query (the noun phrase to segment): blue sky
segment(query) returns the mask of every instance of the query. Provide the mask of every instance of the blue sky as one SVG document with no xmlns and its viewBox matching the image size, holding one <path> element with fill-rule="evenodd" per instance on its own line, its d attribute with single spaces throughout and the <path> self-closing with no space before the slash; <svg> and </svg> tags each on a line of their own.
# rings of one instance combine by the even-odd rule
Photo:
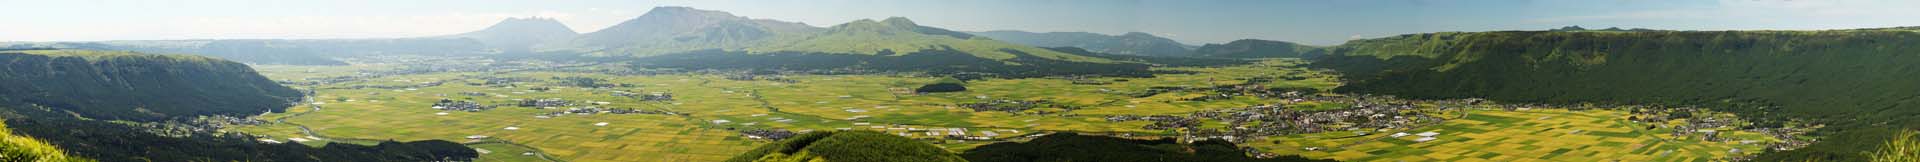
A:
<svg viewBox="0 0 1920 162">
<path fill-rule="evenodd" d="M 817 26 L 828 26 L 859 19 L 877 19 L 894 16 L 908 17 L 924 25 L 970 31 L 998 30 L 1055 31 L 1080 31 L 1111 34 L 1142 31 L 1192 44 L 1219 43 L 1240 39 L 1282 40 L 1318 45 L 1334 45 L 1350 39 L 1445 31 L 1538 30 L 1573 25 L 1595 28 L 1614 27 L 1695 30 L 1793 30 L 1920 26 L 1920 1 L 1876 0 L 1561 0 L 1239 0 L 1208 1 L 1172 0 L 993 0 L 953 1 L 908 0 L 772 0 L 766 1 L 694 0 L 641 1 L 627 0 L 237 0 L 0 0 L 0 35 L 0 41 L 77 41 L 178 39 L 327 38 L 386 38 L 442 35 L 477 30 L 506 17 L 554 17 L 578 31 L 590 32 L 637 16 L 656 6 L 682 6 L 731 12 L 741 16 L 803 22 Z"/>
</svg>

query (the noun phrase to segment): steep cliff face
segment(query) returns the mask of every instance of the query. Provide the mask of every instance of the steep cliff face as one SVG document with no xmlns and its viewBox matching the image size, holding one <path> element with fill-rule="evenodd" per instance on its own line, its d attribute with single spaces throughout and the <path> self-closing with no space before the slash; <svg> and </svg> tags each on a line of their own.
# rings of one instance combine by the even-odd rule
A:
<svg viewBox="0 0 1920 162">
<path fill-rule="evenodd" d="M 244 115 L 284 109 L 301 96 L 299 92 L 272 82 L 243 64 L 205 57 L 180 55 L 156 55 L 126 52 L 62 50 L 32 50 L 28 51 L 0 51 L 0 62 L 6 62 L 0 69 L 0 95 L 0 104 L 15 105 L 38 105 L 60 111 L 68 111 L 91 118 L 144 121 L 164 120 L 170 118 L 214 114 Z"/>
</svg>

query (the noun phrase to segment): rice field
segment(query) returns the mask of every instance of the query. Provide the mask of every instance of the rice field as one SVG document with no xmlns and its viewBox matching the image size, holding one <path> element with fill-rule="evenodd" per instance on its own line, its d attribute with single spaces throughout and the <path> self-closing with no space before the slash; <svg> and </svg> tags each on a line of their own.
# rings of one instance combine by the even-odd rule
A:
<svg viewBox="0 0 1920 162">
<path fill-rule="evenodd" d="M 1759 142 L 1774 140 L 1767 136 L 1729 129 L 1718 129 L 1728 140 L 1717 142 L 1704 140 L 1699 136 L 1671 136 L 1669 128 L 1644 129 L 1652 123 L 1637 123 L 1626 120 L 1627 112 L 1614 110 L 1571 111 L 1562 109 L 1533 109 L 1517 111 L 1491 110 L 1471 110 L 1464 117 L 1448 120 L 1438 125 L 1413 129 L 1372 132 L 1366 135 L 1350 132 L 1339 132 L 1282 136 L 1251 142 L 1252 146 L 1280 154 L 1300 155 L 1312 158 L 1329 158 L 1347 161 L 1635 161 L 1726 161 L 1722 158 L 1757 153 L 1764 148 Z M 1436 133 L 1430 141 L 1421 142 L 1425 132 Z"/>
<path fill-rule="evenodd" d="M 1330 76 L 1290 66 L 1298 61 L 1271 61 L 1255 65 L 1212 68 L 1163 68 L 1196 73 L 1160 75 L 1154 78 L 1083 78 L 1111 82 L 1103 85 L 1083 85 L 1061 78 L 997 79 L 970 81 L 966 92 L 915 94 L 910 89 L 942 79 L 931 77 L 872 75 L 801 75 L 787 76 L 793 83 L 758 80 L 730 80 L 720 74 L 699 74 L 620 76 L 586 73 L 536 72 L 485 73 L 476 72 L 438 73 L 389 76 L 316 86 L 320 89 L 312 103 L 304 103 L 286 112 L 261 115 L 262 120 L 284 119 L 284 123 L 239 127 L 229 130 L 269 136 L 277 140 L 299 139 L 362 144 L 382 140 L 414 141 L 435 139 L 470 143 L 475 147 L 497 153 L 483 154 L 483 161 L 521 161 L 530 159 L 518 154 L 524 150 L 536 151 L 564 161 L 720 161 L 769 141 L 745 138 L 736 132 L 745 129 L 828 130 L 872 130 L 924 139 L 957 152 L 994 141 L 939 140 L 953 129 L 972 136 L 991 136 L 996 139 L 1016 137 L 1043 131 L 1116 132 L 1151 134 L 1167 132 L 1140 128 L 1149 122 L 1107 122 L 1103 115 L 1138 114 L 1173 114 L 1256 105 L 1264 102 L 1248 97 L 1203 102 L 1178 100 L 1202 94 L 1178 92 L 1137 98 L 1130 95 L 1154 86 L 1204 87 L 1244 83 L 1248 78 L 1314 75 L 1311 79 L 1271 82 L 1267 86 L 1327 88 L 1338 85 Z M 469 100 L 485 105 L 512 103 L 517 99 L 538 99 L 561 98 L 579 103 L 608 102 L 595 107 L 669 110 L 686 115 L 638 114 L 561 115 L 539 118 L 535 116 L 566 109 L 541 109 L 507 106 L 476 112 L 434 110 L 429 107 L 440 99 Z M 1020 114 L 994 111 L 980 112 L 953 106 L 960 103 L 1000 100 L 1043 100 L 1079 106 L 1084 108 L 1051 115 Z M 307 78 L 352 75 L 378 66 L 305 67 L 299 66 L 269 66 L 259 70 L 271 79 L 296 81 Z M 551 79 L 558 77 L 589 77 L 633 86 L 609 88 L 578 88 L 562 85 Z M 510 87 L 470 85 L 485 82 L 478 77 L 523 77 L 543 80 L 517 83 Z M 615 91 L 674 94 L 673 101 L 645 101 L 612 95 Z M 436 82 L 441 85 L 409 88 L 367 88 L 417 85 Z M 320 137 L 307 136 L 298 126 L 306 126 Z M 499 144 L 494 141 L 513 142 L 527 147 Z M 461 92 L 479 92 L 487 95 L 471 96 Z M 552 88 L 544 91 L 531 90 L 537 87 Z"/>
</svg>

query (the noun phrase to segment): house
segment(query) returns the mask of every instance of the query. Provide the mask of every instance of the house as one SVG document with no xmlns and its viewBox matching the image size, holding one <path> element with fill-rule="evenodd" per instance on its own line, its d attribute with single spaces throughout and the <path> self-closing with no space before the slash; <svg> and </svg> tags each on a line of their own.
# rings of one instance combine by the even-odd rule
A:
<svg viewBox="0 0 1920 162">
<path fill-rule="evenodd" d="M 1441 134 L 1439 133 L 1429 131 L 1431 132 L 1425 132 L 1416 134 L 1414 135 L 1425 137 L 1431 137 Z"/>
<path fill-rule="evenodd" d="M 1416 142 L 1425 142 L 1435 140 L 1438 138 L 1432 137 L 1423 137 L 1413 140 Z"/>
</svg>

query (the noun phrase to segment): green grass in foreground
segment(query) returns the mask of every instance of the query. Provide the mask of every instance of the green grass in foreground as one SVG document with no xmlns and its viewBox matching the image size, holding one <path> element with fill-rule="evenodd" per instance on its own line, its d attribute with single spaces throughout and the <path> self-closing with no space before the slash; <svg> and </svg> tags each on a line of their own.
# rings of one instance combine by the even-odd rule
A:
<svg viewBox="0 0 1920 162">
<path fill-rule="evenodd" d="M 11 132 L 4 124 L 0 124 L 0 161 L 15 162 L 90 162 L 94 160 L 66 155 L 64 151 L 49 144 L 30 137 L 14 135 Z"/>
</svg>

